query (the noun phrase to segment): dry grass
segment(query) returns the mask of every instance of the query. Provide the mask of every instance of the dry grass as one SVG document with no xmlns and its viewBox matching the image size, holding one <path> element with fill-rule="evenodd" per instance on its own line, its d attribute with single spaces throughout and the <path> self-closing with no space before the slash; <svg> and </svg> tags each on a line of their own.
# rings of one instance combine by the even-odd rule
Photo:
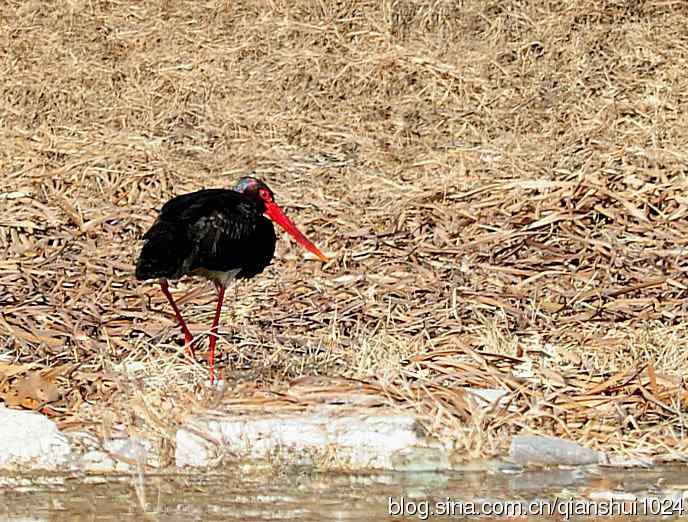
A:
<svg viewBox="0 0 688 522">
<path fill-rule="evenodd" d="M 185 411 L 202 407 L 302 407 L 354 390 L 422 413 L 433 432 L 453 439 L 466 456 L 498 454 L 513 433 L 525 430 L 565 436 L 613 453 L 683 458 L 688 364 L 688 246 L 687 107 L 688 9 L 677 1 L 368 1 L 48 2 L 3 1 L 0 14 L 0 250 L 0 350 L 11 363 L 65 368 L 60 383 L 66 395 L 45 410 L 67 426 L 79 426 L 91 414 L 105 434 L 122 422 L 132 430 L 156 430 L 164 436 Z M 226 186 L 252 169 L 269 183 L 297 223 L 334 259 L 323 267 L 283 238 L 274 264 L 263 275 L 241 286 L 223 320 L 220 364 L 232 392 L 197 394 L 206 371 L 180 364 L 181 339 L 172 314 L 155 285 L 135 283 L 131 272 L 141 236 L 166 198 L 203 187 Z M 193 332 L 208 330 L 215 296 L 209 286 L 196 291 L 191 280 L 175 287 Z M 485 413 L 460 390 L 463 385 L 508 389 L 508 403 Z"/>
</svg>

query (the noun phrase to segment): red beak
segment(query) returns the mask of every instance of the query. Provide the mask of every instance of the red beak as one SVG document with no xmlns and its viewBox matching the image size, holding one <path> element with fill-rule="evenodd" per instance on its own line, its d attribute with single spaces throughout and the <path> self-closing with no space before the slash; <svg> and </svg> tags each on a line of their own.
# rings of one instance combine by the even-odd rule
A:
<svg viewBox="0 0 688 522">
<path fill-rule="evenodd" d="M 328 258 L 311 242 L 306 238 L 304 234 L 300 232 L 294 223 L 287 217 L 279 206 L 273 202 L 265 202 L 266 208 L 265 214 L 284 229 L 288 233 L 299 243 L 323 261 L 328 261 Z"/>
</svg>

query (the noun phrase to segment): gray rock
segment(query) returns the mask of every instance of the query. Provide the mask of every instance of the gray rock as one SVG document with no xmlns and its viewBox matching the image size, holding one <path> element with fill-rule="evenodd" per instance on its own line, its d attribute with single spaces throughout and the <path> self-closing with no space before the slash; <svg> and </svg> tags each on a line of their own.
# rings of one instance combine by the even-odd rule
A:
<svg viewBox="0 0 688 522">
<path fill-rule="evenodd" d="M 218 415 L 211 417 L 189 417 L 176 436 L 176 466 L 209 466 L 226 456 L 242 459 L 271 459 L 293 464 L 315 464 L 333 469 L 393 469 L 400 458 L 398 451 L 416 448 L 428 447 L 428 443 L 414 416 L 391 413 L 344 413 L 335 409 L 321 408 L 308 413 L 252 416 Z M 443 461 L 437 454 L 445 449 L 435 449 L 432 458 L 438 462 L 446 462 L 446 454 Z"/>
<path fill-rule="evenodd" d="M 11 469 L 56 469 L 67 465 L 70 459 L 71 449 L 66 437 L 58 429 L 56 424 L 43 415 L 33 412 L 7 409 L 4 405 L 0 405 L 0 468 Z"/>
<path fill-rule="evenodd" d="M 509 458 L 512 462 L 523 465 L 578 465 L 597 464 L 600 460 L 601 454 L 595 451 L 570 441 L 554 437 L 542 436 L 523 435 L 513 437 L 511 442 Z"/>
</svg>

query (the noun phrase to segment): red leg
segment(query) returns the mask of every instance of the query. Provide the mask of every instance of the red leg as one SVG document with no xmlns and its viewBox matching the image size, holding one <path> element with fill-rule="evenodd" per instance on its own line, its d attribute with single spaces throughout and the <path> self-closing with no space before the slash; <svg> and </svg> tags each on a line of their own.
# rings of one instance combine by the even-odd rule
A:
<svg viewBox="0 0 688 522">
<path fill-rule="evenodd" d="M 215 368 L 214 364 L 215 360 L 215 347 L 217 336 L 217 331 L 220 315 L 225 293 L 225 288 L 220 284 L 216 283 L 218 294 L 218 296 L 215 314 L 211 329 L 209 354 L 210 382 L 211 386 L 214 382 L 215 372 Z"/>
<path fill-rule="evenodd" d="M 176 317 L 185 337 L 185 346 L 187 355 L 190 363 L 192 362 L 195 354 L 192 346 L 193 338 L 182 316 L 180 311 L 169 290 L 168 280 L 164 279 L 160 279 L 160 284 L 162 291 L 170 303 L 175 313 Z"/>
</svg>

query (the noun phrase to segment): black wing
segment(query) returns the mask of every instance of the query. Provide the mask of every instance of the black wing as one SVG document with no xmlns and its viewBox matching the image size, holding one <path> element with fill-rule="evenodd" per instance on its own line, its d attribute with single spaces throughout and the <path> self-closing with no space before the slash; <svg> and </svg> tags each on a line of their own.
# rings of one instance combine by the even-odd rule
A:
<svg viewBox="0 0 688 522">
<path fill-rule="evenodd" d="M 274 253 L 276 239 L 272 223 L 258 210 L 253 202 L 238 192 L 221 189 L 209 189 L 175 197 L 164 205 L 157 220 L 144 236 L 145 241 L 137 266 L 136 275 L 138 279 L 161 278 L 178 278 L 200 268 L 212 271 L 240 270 L 236 277 L 251 277 L 262 271 L 270 262 Z"/>
</svg>

